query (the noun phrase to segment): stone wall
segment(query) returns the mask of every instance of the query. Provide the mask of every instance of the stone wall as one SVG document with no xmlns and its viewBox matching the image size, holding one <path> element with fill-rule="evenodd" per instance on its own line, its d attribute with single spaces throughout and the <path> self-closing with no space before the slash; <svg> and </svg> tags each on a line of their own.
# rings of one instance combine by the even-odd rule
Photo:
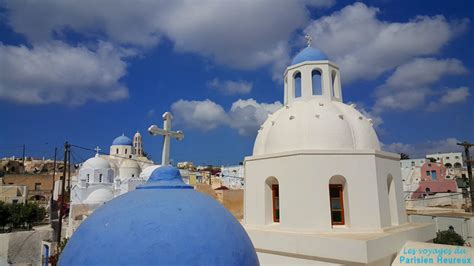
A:
<svg viewBox="0 0 474 266">
<path fill-rule="evenodd" d="M 210 196 L 216 200 L 224 206 L 228 210 L 239 220 L 243 219 L 243 189 L 237 190 L 216 190 L 212 189 L 211 185 L 199 183 L 195 185 L 195 190 L 201 192 Z"/>
<path fill-rule="evenodd" d="M 39 265 L 41 261 L 42 250 L 41 243 L 46 240 L 51 240 L 52 236 L 52 229 L 48 226 L 43 226 L 31 231 L 25 231 L 0 234 L 0 262 L 6 261 L 10 264 L 24 264 Z"/>
</svg>

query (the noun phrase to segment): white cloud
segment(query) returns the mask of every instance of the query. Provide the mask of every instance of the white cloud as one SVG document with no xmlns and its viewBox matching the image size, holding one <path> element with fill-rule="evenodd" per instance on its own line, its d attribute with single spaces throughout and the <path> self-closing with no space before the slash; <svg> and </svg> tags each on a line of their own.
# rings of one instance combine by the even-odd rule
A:
<svg viewBox="0 0 474 266">
<path fill-rule="evenodd" d="M 469 90 L 467 87 L 460 87 L 460 88 L 449 90 L 440 99 L 440 103 L 443 104 L 451 104 L 465 101 L 468 96 L 470 95 Z"/>
<path fill-rule="evenodd" d="M 450 152 L 461 152 L 462 150 L 460 146 L 455 144 L 461 141 L 453 137 L 435 141 L 429 140 L 424 142 L 411 144 L 401 143 L 399 142 L 383 145 L 383 149 L 389 151 L 399 153 L 404 153 L 408 154 L 412 158 L 424 158 L 428 154 Z"/>
<path fill-rule="evenodd" d="M 117 1 L 112 0 L 98 1 L 89 0 L 81 1 L 64 1 L 46 0 L 41 2 L 29 1 L 7 1 L 3 2 L 9 13 L 8 19 L 9 23 L 16 32 L 24 34 L 30 40 L 35 43 L 49 41 L 55 37 L 59 37 L 69 31 L 82 33 L 88 36 L 105 38 L 115 43 L 149 46 L 155 45 L 159 40 L 161 36 L 158 30 L 159 24 L 157 17 L 160 11 L 166 13 L 167 2 L 151 1 L 137 1 L 132 4 L 127 0 Z"/>
<path fill-rule="evenodd" d="M 239 80 L 241 81 L 236 81 L 228 80 L 222 81 L 217 78 L 214 78 L 214 79 L 208 82 L 207 85 L 210 88 L 218 91 L 225 95 L 243 94 L 247 94 L 251 92 L 253 84 L 250 82 Z"/>
<path fill-rule="evenodd" d="M 90 49 L 83 46 L 72 47 L 60 42 L 37 45 L 31 48 L 24 46 L 13 46 L 0 44 L 0 70 L 0 97 L 21 103 L 36 104 L 57 103 L 75 105 L 81 104 L 89 100 L 93 100 L 103 102 L 123 99 L 128 97 L 128 89 L 119 81 L 126 74 L 126 63 L 121 59 L 126 55 L 121 51 L 116 49 L 110 43 L 100 42 L 95 49 Z"/>
<path fill-rule="evenodd" d="M 452 105 L 452 104 L 465 102 L 470 95 L 469 88 L 465 87 L 458 87 L 460 88 L 449 89 L 451 88 L 446 89 L 446 90 L 439 99 L 431 102 L 430 103 L 427 108 L 428 111 L 437 111 L 445 107 L 445 106 Z"/>
<path fill-rule="evenodd" d="M 460 60 L 454 59 L 447 59 L 441 60 L 433 58 L 417 58 L 409 62 L 398 67 L 382 86 L 379 87 L 376 92 L 376 100 L 374 110 L 378 113 L 392 109 L 404 111 L 414 109 L 425 103 L 427 97 L 436 94 L 431 87 L 432 86 L 446 76 L 467 74 L 467 71 Z"/>
<path fill-rule="evenodd" d="M 413 154 L 414 148 L 411 144 L 407 144 L 399 142 L 394 142 L 396 143 L 384 144 L 382 145 L 382 149 L 388 151 L 398 153 L 404 153 L 409 155 Z"/>
<path fill-rule="evenodd" d="M 259 127 L 266 119 L 269 115 L 283 106 L 280 102 L 270 103 L 259 103 L 252 99 L 244 100 L 240 99 L 234 102 L 227 113 L 222 106 L 208 99 L 201 101 L 192 101 L 180 100 L 172 104 L 171 109 L 177 123 L 191 129 L 197 129 L 203 131 L 208 131 L 216 128 L 219 126 L 225 125 L 238 130 L 240 135 L 255 135 Z"/>
<path fill-rule="evenodd" d="M 208 131 L 214 129 L 227 121 L 227 115 L 223 108 L 219 105 L 208 99 L 202 101 L 192 101 L 180 100 L 172 104 L 171 109 L 173 115 L 176 122 L 188 128 L 193 129 L 198 129 L 204 131 Z"/>
<path fill-rule="evenodd" d="M 237 129 L 240 135 L 255 135 L 258 129 L 263 122 L 267 119 L 268 115 L 276 111 L 282 107 L 282 105 L 280 102 L 268 103 L 258 103 L 253 98 L 245 100 L 240 99 L 233 103 L 229 113 L 230 119 L 229 123 L 230 127 Z"/>
<path fill-rule="evenodd" d="M 448 59 L 440 60 L 433 58 L 418 58 L 398 67 L 392 75 L 386 80 L 386 85 L 390 87 L 405 87 L 412 88 L 429 86 L 440 80 L 443 76 L 450 75 L 456 75 L 465 74 L 468 72 L 459 59 Z"/>
<path fill-rule="evenodd" d="M 331 59 L 340 65 L 344 81 L 349 82 L 361 79 L 373 79 L 386 72 L 417 57 L 436 54 L 446 44 L 466 28 L 468 20 L 449 22 L 442 16 L 418 16 L 405 23 L 392 23 L 378 19 L 377 15 L 379 9 L 367 6 L 362 3 L 357 3 L 345 7 L 329 16 L 326 16 L 312 22 L 305 30 L 313 36 L 315 45 L 325 51 Z"/>
<path fill-rule="evenodd" d="M 275 0 L 251 1 L 218 1 L 210 0 L 196 1 L 192 0 L 170 1 L 137 1 L 132 4 L 128 0 L 102 1 L 85 0 L 79 1 L 64 1 L 46 0 L 41 2 L 11 1 L 3 2 L 9 12 L 9 22 L 14 30 L 25 35 L 34 42 L 47 41 L 70 30 L 90 36 L 105 38 L 116 43 L 149 47 L 156 45 L 163 36 L 173 41 L 176 49 L 183 52 L 193 52 L 214 59 L 217 63 L 243 69 L 251 69 L 266 65 L 279 64 L 287 59 L 288 53 L 287 40 L 292 33 L 307 22 L 309 15 L 308 7 L 323 8 L 331 6 L 335 0 L 301 0 L 297 1 Z"/>
</svg>

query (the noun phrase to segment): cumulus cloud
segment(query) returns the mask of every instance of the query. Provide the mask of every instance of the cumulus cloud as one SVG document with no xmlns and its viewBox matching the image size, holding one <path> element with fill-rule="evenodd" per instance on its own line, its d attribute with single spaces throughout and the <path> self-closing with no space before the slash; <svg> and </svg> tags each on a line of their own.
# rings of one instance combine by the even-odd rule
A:
<svg viewBox="0 0 474 266">
<path fill-rule="evenodd" d="M 460 88 L 450 89 L 446 89 L 446 90 L 438 100 L 430 102 L 430 103 L 427 108 L 428 111 L 436 111 L 441 109 L 445 107 L 445 106 L 452 105 L 452 104 L 465 102 L 470 95 L 469 88 L 465 87 L 458 87 Z"/>
<path fill-rule="evenodd" d="M 413 109 L 425 103 L 427 97 L 435 93 L 431 86 L 442 79 L 444 77 L 452 75 L 461 75 L 467 73 L 467 69 L 463 66 L 462 62 L 456 59 L 446 59 L 442 60 L 433 58 L 417 58 L 396 68 L 393 74 L 388 78 L 384 84 L 377 89 L 376 94 L 376 100 L 374 108 L 375 112 L 380 112 L 392 109 L 405 111 Z M 459 94 L 466 93 L 464 90 L 457 93 L 450 93 L 450 98 L 459 97 Z"/>
<path fill-rule="evenodd" d="M 339 64 L 344 75 L 342 77 L 345 83 L 362 79 L 371 80 L 394 68 L 407 62 L 416 57 L 436 54 L 451 40 L 465 30 L 469 20 L 454 21 L 449 22 L 441 15 L 431 17 L 425 16 L 418 16 L 405 23 L 392 23 L 378 19 L 377 16 L 379 9 L 367 6 L 361 2 L 346 7 L 330 15 L 319 18 L 306 27 L 305 32 L 309 33 L 314 37 L 316 46 L 326 52 L 332 60 Z"/>
<path fill-rule="evenodd" d="M 222 81 L 217 78 L 210 80 L 206 85 L 210 88 L 218 91 L 225 95 L 246 94 L 250 93 L 252 89 L 253 84 L 251 82 L 243 81 L 242 80 L 238 81 L 226 80 Z"/>
<path fill-rule="evenodd" d="M 227 113 L 222 106 L 208 99 L 201 101 L 192 101 L 180 100 L 172 104 L 171 109 L 177 123 L 191 129 L 197 129 L 203 131 L 208 131 L 223 125 L 236 129 L 240 135 L 255 135 L 259 127 L 266 119 L 270 113 L 271 114 L 283 106 L 280 102 L 270 103 L 259 103 L 252 99 L 244 100 L 240 99 L 234 102 Z"/>
<path fill-rule="evenodd" d="M 198 129 L 204 131 L 208 131 L 214 129 L 220 125 L 226 123 L 228 118 L 226 113 L 223 108 L 223 107 L 208 99 L 202 101 L 192 101 L 180 100 L 172 104 L 171 109 L 176 122 L 187 127 L 191 129 Z"/>
<path fill-rule="evenodd" d="M 113 101 L 128 98 L 128 88 L 119 81 L 126 74 L 126 64 L 122 59 L 127 54 L 115 48 L 110 43 L 100 42 L 95 49 L 90 49 L 83 46 L 72 47 L 61 42 L 53 42 L 35 46 L 31 48 L 24 46 L 11 46 L 0 43 L 0 70 L 0 98 L 6 99 L 22 103 L 33 104 L 62 103 L 60 104 L 76 105 L 81 104 L 89 100 L 102 101 Z"/>
<path fill-rule="evenodd" d="M 450 152 L 461 152 L 462 150 L 460 146 L 456 145 L 456 143 L 460 142 L 458 139 L 450 137 L 452 138 L 448 138 L 440 140 L 431 140 L 423 142 L 411 144 L 401 143 L 399 142 L 388 144 L 383 145 L 383 149 L 389 151 L 399 153 L 404 153 L 408 154 L 412 158 L 424 158 L 428 154 Z"/>
<path fill-rule="evenodd" d="M 48 0 L 40 2 L 10 1 L 4 3 L 9 12 L 9 22 L 14 30 L 25 35 L 34 42 L 44 41 L 72 30 L 90 36 L 98 36 L 107 38 L 114 42 L 145 47 L 156 45 L 163 36 L 173 41 L 176 49 L 183 52 L 194 52 L 213 59 L 218 63 L 244 69 L 251 69 L 269 64 L 278 63 L 287 58 L 287 41 L 290 35 L 308 21 L 309 14 L 308 7 L 323 8 L 331 6 L 335 0 L 301 0 L 297 1 L 275 0 L 253 1 L 217 1 L 211 0 L 195 1 L 191 0 L 171 1 L 139 1 L 132 4 L 127 0 L 103 1 L 84 0 L 80 1 L 61 1 Z"/>
<path fill-rule="evenodd" d="M 255 135 L 260 125 L 267 119 L 268 115 L 276 111 L 282 107 L 282 105 L 279 101 L 272 103 L 257 103 L 254 99 L 250 99 L 244 100 L 240 99 L 233 103 L 230 110 L 229 115 L 229 126 L 233 128 L 237 129 L 240 135 Z"/>
</svg>

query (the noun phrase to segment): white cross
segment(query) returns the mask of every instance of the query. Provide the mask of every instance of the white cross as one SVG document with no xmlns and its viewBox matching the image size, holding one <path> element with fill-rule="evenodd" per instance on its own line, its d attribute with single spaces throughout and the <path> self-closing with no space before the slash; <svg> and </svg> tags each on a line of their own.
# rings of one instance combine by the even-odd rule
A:
<svg viewBox="0 0 474 266">
<path fill-rule="evenodd" d="M 309 47 L 311 46 L 312 38 L 309 34 L 306 34 L 305 37 L 307 44 L 308 48 Z"/>
<path fill-rule="evenodd" d="M 163 145 L 162 158 L 162 166 L 164 166 L 169 165 L 169 161 L 170 143 L 171 137 L 175 138 L 179 141 L 183 139 L 185 134 L 181 131 L 171 131 L 171 121 L 173 117 L 172 116 L 170 112 L 165 112 L 163 115 L 163 129 L 162 129 L 155 125 L 153 125 L 148 128 L 148 132 L 153 136 L 157 136 L 160 135 L 164 137 Z"/>
<path fill-rule="evenodd" d="M 97 155 L 98 155 L 100 150 L 101 150 L 98 145 L 94 150 L 95 150 Z"/>
</svg>

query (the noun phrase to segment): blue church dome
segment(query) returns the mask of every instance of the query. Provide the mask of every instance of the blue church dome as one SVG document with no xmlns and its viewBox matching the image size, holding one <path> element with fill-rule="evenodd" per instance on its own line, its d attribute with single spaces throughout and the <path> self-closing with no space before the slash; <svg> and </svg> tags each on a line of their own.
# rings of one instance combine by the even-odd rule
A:
<svg viewBox="0 0 474 266">
<path fill-rule="evenodd" d="M 68 242 L 59 259 L 59 265 L 259 265 L 256 252 L 247 234 L 239 222 L 220 204 L 208 196 L 195 191 L 192 186 L 186 185 L 182 180 L 179 170 L 169 165 L 155 169 L 147 182 L 134 190 L 112 200 L 96 210 L 93 214 L 82 223 Z"/>
<path fill-rule="evenodd" d="M 127 145 L 131 146 L 132 144 L 132 140 L 126 136 L 124 135 L 118 137 L 113 140 L 112 145 Z"/>
<path fill-rule="evenodd" d="M 317 49 L 308 46 L 296 55 L 293 59 L 291 65 L 293 65 L 301 63 L 307 61 L 311 61 L 328 60 L 328 57 L 321 51 Z"/>
</svg>

